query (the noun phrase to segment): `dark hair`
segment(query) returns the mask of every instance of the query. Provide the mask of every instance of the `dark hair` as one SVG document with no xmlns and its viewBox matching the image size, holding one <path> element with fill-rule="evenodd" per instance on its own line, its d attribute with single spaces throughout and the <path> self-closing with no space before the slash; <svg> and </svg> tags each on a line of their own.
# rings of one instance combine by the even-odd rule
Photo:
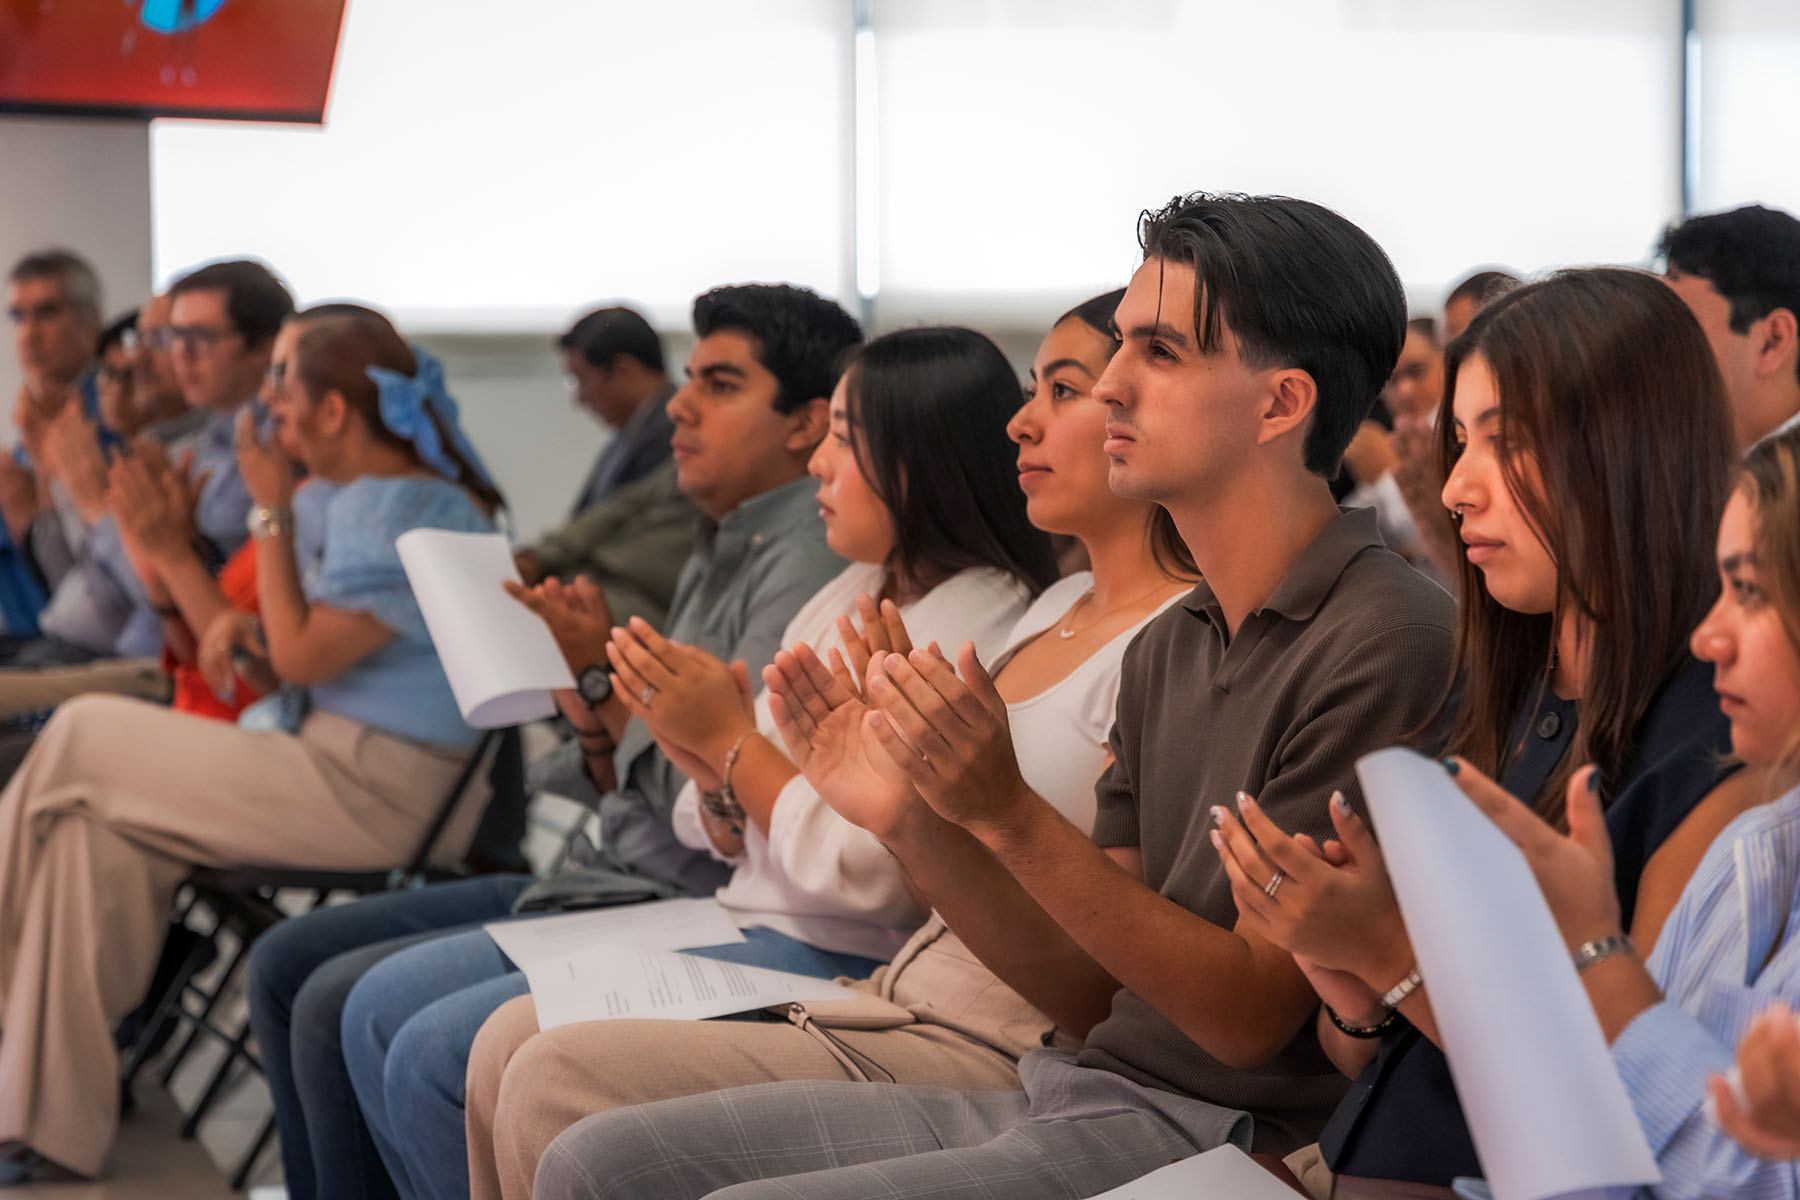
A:
<svg viewBox="0 0 1800 1200">
<path fill-rule="evenodd" d="M 1424 337 L 1435 347 L 1441 347 L 1441 336 L 1436 318 L 1429 316 L 1408 319 L 1406 327 L 1409 332 L 1417 333 Z"/>
<path fill-rule="evenodd" d="M 619 355 L 629 356 L 644 366 L 659 373 L 666 371 L 663 347 L 655 331 L 644 317 L 634 310 L 623 305 L 598 308 L 578 319 L 570 329 L 556 339 L 558 349 L 580 355 L 587 363 L 603 368 Z"/>
<path fill-rule="evenodd" d="M 1800 430 L 1791 429 L 1764 438 L 1746 452 L 1732 485 L 1746 499 L 1754 512 L 1758 585 L 1767 593 L 1791 646 L 1800 652 Z M 1789 714 L 1789 723 L 1773 764 L 1770 796 L 1791 786 L 1800 774 L 1800 713 Z"/>
<path fill-rule="evenodd" d="M 1172 578 L 1198 578 L 1198 568 L 1173 519 L 1162 506 L 1153 504 L 1147 530 L 1153 559 L 1160 571 Z M 1070 320 L 1077 320 L 1107 340 L 1109 360 L 1122 344 L 1114 317 L 1126 290 L 1122 288 L 1087 300 L 1066 312 L 1055 321 L 1052 329 Z"/>
<path fill-rule="evenodd" d="M 1520 286 L 1522 282 L 1518 277 L 1506 271 L 1497 269 L 1482 269 L 1470 274 L 1452 288 L 1445 300 L 1445 308 L 1458 301 L 1467 300 L 1473 302 L 1479 310 L 1506 292 Z"/>
<path fill-rule="evenodd" d="M 8 277 L 10 283 L 19 283 L 47 279 L 60 281 L 71 305 L 85 312 L 97 321 L 100 316 L 101 292 L 97 274 L 85 259 L 71 251 L 60 248 L 51 248 L 26 254 L 14 264 Z"/>
<path fill-rule="evenodd" d="M 127 333 L 135 335 L 138 313 L 138 309 L 133 309 L 114 320 L 101 333 L 97 344 L 96 355 L 103 355 L 111 348 L 122 343 Z"/>
<path fill-rule="evenodd" d="M 1035 594 L 1058 576 L 1049 538 L 1030 523 L 1015 471 L 1006 426 L 1019 404 L 1018 378 L 1004 354 L 986 336 L 962 327 L 924 327 L 893 332 L 870 342 L 851 360 L 844 377 L 856 461 L 869 486 L 889 512 L 896 536 L 890 569 L 916 586 L 927 586 L 969 568 L 996 568 L 1020 579 Z"/>
<path fill-rule="evenodd" d="M 1800 220 L 1783 211 L 1752 204 L 1727 212 L 1698 216 L 1664 229 L 1658 249 L 1671 270 L 1707 279 L 1730 304 L 1729 328 L 1743 335 L 1751 323 L 1782 307 L 1800 317 Z"/>
<path fill-rule="evenodd" d="M 1282 197 L 1190 194 L 1140 218 L 1140 240 L 1146 258 L 1192 266 L 1195 271 L 1195 332 L 1201 354 L 1218 352 L 1225 324 L 1237 338 L 1241 360 L 1251 365 L 1296 367 L 1310 374 L 1318 397 L 1304 443 L 1304 465 L 1327 480 L 1337 474 L 1343 454 L 1393 369 L 1402 347 L 1406 308 L 1402 286 L 1386 254 L 1365 232 L 1338 214 L 1311 202 Z"/>
<path fill-rule="evenodd" d="M 829 397 L 842 373 L 846 353 L 864 338 L 859 323 L 837 304 L 809 290 L 786 284 L 752 284 L 715 288 L 696 297 L 691 314 L 696 335 L 702 339 L 722 330 L 737 330 L 753 338 L 755 359 L 776 377 L 779 389 L 773 405 L 778 413 L 792 413 L 813 399 Z"/>
<path fill-rule="evenodd" d="M 171 300 L 186 292 L 219 291 L 225 292 L 227 315 L 233 326 L 252 347 L 273 339 L 286 319 L 295 313 L 295 304 L 289 291 L 266 265 L 252 260 L 232 260 L 205 265 L 178 279 L 169 289 Z"/>
<path fill-rule="evenodd" d="M 367 374 L 368 367 L 381 367 L 412 377 L 419 366 L 412 350 L 384 314 L 358 304 L 332 303 L 315 306 L 291 317 L 302 325 L 295 343 L 295 373 L 306 391 L 314 400 L 333 390 L 340 392 L 378 440 L 420 462 L 414 444 L 390 431 L 381 417 L 379 387 Z M 429 413 L 445 451 L 458 467 L 457 483 L 479 500 L 490 516 L 506 505 L 503 496 L 461 453 L 436 412 Z"/>
<path fill-rule="evenodd" d="M 1455 461 L 1453 398 L 1459 370 L 1478 354 L 1493 374 L 1499 398 L 1498 450 L 1507 488 L 1556 563 L 1558 613 L 1529 615 L 1506 610 L 1485 590 L 1478 570 L 1463 560 L 1454 669 L 1464 697 L 1451 732 L 1450 748 L 1489 774 L 1502 773 L 1520 746 L 1509 742 L 1516 715 L 1544 683 L 1565 613 L 1590 623 L 1591 660 L 1577 733 L 1561 767 L 1535 799 L 1537 811 L 1560 821 L 1567 779 L 1580 763 L 1595 762 L 1603 779 L 1617 780 L 1632 749 L 1633 734 L 1665 680 L 1688 655 L 1689 636 L 1718 594 L 1712 552 L 1735 450 L 1723 381 L 1707 340 L 1687 307 L 1655 276 L 1623 268 L 1571 269 L 1513 290 L 1483 310 L 1448 348 L 1439 428 L 1445 464 Z M 1523 457 L 1531 457 L 1541 488 L 1528 483 Z"/>
</svg>

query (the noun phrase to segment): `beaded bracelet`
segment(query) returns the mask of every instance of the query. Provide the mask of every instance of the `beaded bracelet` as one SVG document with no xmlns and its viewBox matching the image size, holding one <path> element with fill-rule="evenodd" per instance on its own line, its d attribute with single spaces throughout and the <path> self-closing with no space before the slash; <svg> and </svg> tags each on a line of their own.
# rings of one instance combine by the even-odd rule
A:
<svg viewBox="0 0 1800 1200">
<path fill-rule="evenodd" d="M 1395 1024 L 1399 1017 L 1397 1010 L 1390 1010 L 1382 1021 L 1372 1026 L 1353 1026 L 1343 1021 L 1328 1003 L 1322 1006 L 1329 1020 L 1342 1033 L 1350 1037 L 1360 1039 L 1375 1039 L 1381 1037 L 1385 1031 Z"/>
</svg>

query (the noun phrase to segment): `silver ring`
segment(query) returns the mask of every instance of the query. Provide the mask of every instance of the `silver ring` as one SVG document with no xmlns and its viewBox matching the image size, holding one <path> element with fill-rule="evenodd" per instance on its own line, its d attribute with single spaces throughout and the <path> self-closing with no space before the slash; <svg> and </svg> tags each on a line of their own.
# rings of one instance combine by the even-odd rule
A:
<svg viewBox="0 0 1800 1200">
<path fill-rule="evenodd" d="M 1270 898 L 1274 898 L 1279 888 L 1285 880 L 1285 875 L 1278 870 L 1265 886 L 1264 890 L 1266 895 Z"/>
<path fill-rule="evenodd" d="M 643 706 L 648 707 L 658 690 L 653 686 L 647 684 L 639 693 L 640 702 Z"/>
</svg>

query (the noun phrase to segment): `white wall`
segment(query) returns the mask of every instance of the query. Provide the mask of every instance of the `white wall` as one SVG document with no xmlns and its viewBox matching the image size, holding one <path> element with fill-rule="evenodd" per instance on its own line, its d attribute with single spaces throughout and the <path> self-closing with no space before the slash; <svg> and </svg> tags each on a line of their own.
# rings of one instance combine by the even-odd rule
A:
<svg viewBox="0 0 1800 1200">
<path fill-rule="evenodd" d="M 149 137 L 145 122 L 0 116 L 0 272 L 27 252 L 58 244 L 86 256 L 100 275 L 105 317 L 136 306 L 149 292 L 152 278 Z M 9 417 L 21 381 L 10 340 L 0 357 L 0 417 Z M 12 438 L 10 420 L 3 420 L 4 438 Z"/>
</svg>

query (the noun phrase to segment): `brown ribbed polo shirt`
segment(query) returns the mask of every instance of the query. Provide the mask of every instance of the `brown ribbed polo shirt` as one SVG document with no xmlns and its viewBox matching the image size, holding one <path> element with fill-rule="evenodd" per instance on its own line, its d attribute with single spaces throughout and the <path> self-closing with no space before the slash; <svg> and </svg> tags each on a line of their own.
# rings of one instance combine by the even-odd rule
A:
<svg viewBox="0 0 1800 1200">
<path fill-rule="evenodd" d="M 1400 742 L 1434 718 L 1451 664 L 1453 611 L 1450 597 L 1382 545 L 1372 509 L 1345 512 L 1316 537 L 1265 603 L 1230 637 L 1218 602 L 1205 582 L 1145 627 L 1125 653 L 1112 746 L 1114 761 L 1099 782 L 1094 840 L 1101 846 L 1139 848 L 1147 886 L 1216 925 L 1231 929 L 1237 920 L 1228 878 L 1209 839 L 1211 805 L 1232 806 L 1237 790 L 1249 791 L 1281 829 L 1330 838 L 1329 795 L 1339 788 L 1361 806 L 1353 766 L 1359 756 Z M 1118 991 L 1109 1017 L 1090 1033 L 1079 1060 L 1151 1086 L 1253 1113 L 1256 1150 L 1282 1154 L 1313 1141 L 1349 1082 L 1324 1058 L 1310 1024 L 1275 1060 L 1252 1070 L 1233 1069 L 1215 1060 L 1130 990 Z"/>
</svg>

